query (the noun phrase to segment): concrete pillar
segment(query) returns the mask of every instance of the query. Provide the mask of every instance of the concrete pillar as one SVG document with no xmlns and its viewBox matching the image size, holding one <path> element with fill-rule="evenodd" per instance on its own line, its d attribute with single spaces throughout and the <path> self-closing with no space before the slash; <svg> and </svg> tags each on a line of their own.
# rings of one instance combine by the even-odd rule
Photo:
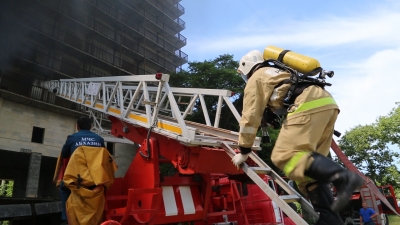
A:
<svg viewBox="0 0 400 225">
<path fill-rule="evenodd" d="M 133 159 L 136 154 L 137 150 L 140 147 L 136 144 L 133 145 L 131 144 L 115 143 L 114 148 L 114 156 L 118 166 L 118 169 L 116 173 L 115 172 L 115 177 L 123 177 L 128 169 Z"/>
</svg>

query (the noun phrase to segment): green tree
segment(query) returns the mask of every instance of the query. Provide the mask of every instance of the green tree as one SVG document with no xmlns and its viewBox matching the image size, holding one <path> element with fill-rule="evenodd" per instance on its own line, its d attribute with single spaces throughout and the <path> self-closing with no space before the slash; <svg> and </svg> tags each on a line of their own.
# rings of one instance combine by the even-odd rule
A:
<svg viewBox="0 0 400 225">
<path fill-rule="evenodd" d="M 235 94 L 231 98 L 235 106 L 237 106 L 239 114 L 241 111 L 241 96 L 245 84 L 241 77 L 237 74 L 236 70 L 238 62 L 233 59 L 233 55 L 225 54 L 226 55 L 221 55 L 212 60 L 206 60 L 202 62 L 189 62 L 187 70 L 181 70 L 180 72 L 171 74 L 171 77 L 169 83 L 171 87 L 197 88 L 214 89 L 223 89 L 232 91 Z M 224 115 L 221 119 L 219 127 L 231 130 L 238 130 L 237 121 L 230 112 L 230 110 L 224 103 L 221 114 Z M 195 103 L 193 113 L 187 117 L 187 120 L 201 123 L 205 123 L 204 115 L 199 101 Z M 205 99 L 208 113 L 211 121 L 214 121 L 216 113 L 216 109 L 218 98 L 207 96 Z M 188 98 L 183 100 L 187 102 L 190 100 Z"/>
<path fill-rule="evenodd" d="M 0 197 L 12 197 L 12 196 L 14 181 L 10 180 L 0 180 L 1 181 L 0 184 Z"/>
<path fill-rule="evenodd" d="M 339 141 L 339 145 L 344 152 L 354 164 L 358 168 L 367 176 L 374 180 L 378 185 L 385 184 L 391 184 L 397 188 L 400 187 L 397 183 L 399 176 L 399 172 L 396 166 L 399 155 L 394 149 L 398 148 L 400 143 L 400 108 L 398 102 L 396 107 L 386 116 L 382 116 L 377 119 L 375 123 L 362 126 L 357 126 L 345 133 L 345 134 Z"/>
</svg>

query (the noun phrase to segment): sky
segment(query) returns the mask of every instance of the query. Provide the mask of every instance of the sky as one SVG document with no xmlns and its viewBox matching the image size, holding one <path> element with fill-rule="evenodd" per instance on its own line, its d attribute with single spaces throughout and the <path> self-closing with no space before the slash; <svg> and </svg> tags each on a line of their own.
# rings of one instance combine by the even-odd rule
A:
<svg viewBox="0 0 400 225">
<path fill-rule="evenodd" d="M 263 51 L 265 47 L 272 45 L 312 57 L 317 59 L 325 70 L 332 70 L 336 73 L 333 78 L 326 80 L 333 85 L 326 88 L 334 97 L 341 110 L 335 128 L 343 134 L 358 125 L 364 125 L 374 123 L 378 117 L 386 115 L 396 106 L 396 102 L 400 102 L 400 73 L 398 69 L 400 65 L 400 1 L 394 0 L 383 0 L 379 1 L 367 0 L 338 0 L 334 1 L 290 0 L 273 1 L 267 0 L 183 0 L 179 3 L 185 8 L 185 13 L 181 18 L 185 23 L 186 28 L 180 33 L 187 38 L 187 45 L 181 49 L 187 54 L 189 62 L 211 60 L 223 54 L 233 54 L 235 60 L 239 60 L 245 54 L 251 50 Z"/>
</svg>

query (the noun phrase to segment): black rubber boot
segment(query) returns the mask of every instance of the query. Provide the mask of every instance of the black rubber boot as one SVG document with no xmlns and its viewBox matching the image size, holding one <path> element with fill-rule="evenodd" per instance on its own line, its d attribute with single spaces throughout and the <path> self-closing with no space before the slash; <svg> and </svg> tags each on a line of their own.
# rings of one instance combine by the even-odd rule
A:
<svg viewBox="0 0 400 225">
<path fill-rule="evenodd" d="M 361 187 L 365 183 L 364 179 L 357 174 L 353 172 L 346 170 L 330 159 L 320 154 L 313 152 L 311 156 L 314 160 L 310 166 L 305 172 L 305 175 L 316 180 L 320 182 L 327 183 L 333 183 L 337 190 L 337 200 L 331 206 L 331 210 L 336 213 L 340 212 L 348 203 L 352 194 L 354 190 Z"/>
<path fill-rule="evenodd" d="M 340 217 L 338 213 L 333 212 L 330 208 L 334 201 L 332 193 L 327 183 L 319 183 L 315 182 L 310 184 L 306 187 L 308 195 L 313 206 L 315 211 L 319 213 L 319 220 L 313 225 L 343 225 L 344 223 Z M 314 185 L 319 185 L 311 191 L 307 188 Z"/>
</svg>

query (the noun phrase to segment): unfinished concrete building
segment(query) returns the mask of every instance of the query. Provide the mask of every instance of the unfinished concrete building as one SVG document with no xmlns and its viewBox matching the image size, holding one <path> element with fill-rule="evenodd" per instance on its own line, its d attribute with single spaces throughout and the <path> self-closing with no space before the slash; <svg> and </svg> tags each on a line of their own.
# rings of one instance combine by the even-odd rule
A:
<svg viewBox="0 0 400 225">
<path fill-rule="evenodd" d="M 0 221 L 18 217 L 23 225 L 27 220 L 49 214 L 48 206 L 59 200 L 59 194 L 52 181 L 56 161 L 67 136 L 76 132 L 75 123 L 78 116 L 84 114 L 83 109 L 72 103 L 59 98 L 52 93 L 39 86 L 40 81 L 59 79 L 150 74 L 158 72 L 169 73 L 179 70 L 188 60 L 187 55 L 180 50 L 186 43 L 186 39 L 180 32 L 185 29 L 185 22 L 179 18 L 185 13 L 179 0 L 20 0 L 16 1 L 2 1 L 0 9 L 0 184 L 0 217 Z M 118 160 L 121 170 L 118 175 L 122 176 L 124 166 L 128 165 L 134 153 L 132 145 L 107 141 L 107 147 Z M 11 194 L 6 191 L 7 184 L 13 184 Z M 17 208 L 16 204 L 24 205 Z M 16 219 L 12 224 L 18 224 Z"/>
</svg>

